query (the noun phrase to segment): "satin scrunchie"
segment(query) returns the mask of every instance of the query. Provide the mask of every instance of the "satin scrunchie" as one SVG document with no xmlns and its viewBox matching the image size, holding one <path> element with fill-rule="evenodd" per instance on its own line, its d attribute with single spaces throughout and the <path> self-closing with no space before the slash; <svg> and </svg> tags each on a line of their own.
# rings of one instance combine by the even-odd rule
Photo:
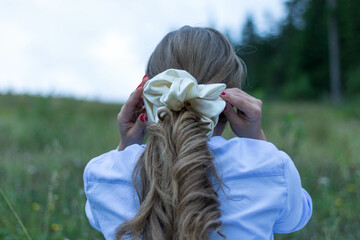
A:
<svg viewBox="0 0 360 240">
<path fill-rule="evenodd" d="M 169 69 L 157 75 L 145 83 L 143 93 L 144 104 L 150 121 L 159 122 L 158 111 L 164 108 L 170 109 L 175 111 L 179 111 L 184 107 L 198 114 L 201 118 L 201 124 L 203 128 L 207 129 L 207 136 L 211 136 L 218 121 L 219 114 L 223 111 L 226 103 L 218 96 L 225 90 L 226 85 L 221 83 L 215 84 L 198 84 L 195 78 L 190 74 L 183 70 Z"/>
</svg>

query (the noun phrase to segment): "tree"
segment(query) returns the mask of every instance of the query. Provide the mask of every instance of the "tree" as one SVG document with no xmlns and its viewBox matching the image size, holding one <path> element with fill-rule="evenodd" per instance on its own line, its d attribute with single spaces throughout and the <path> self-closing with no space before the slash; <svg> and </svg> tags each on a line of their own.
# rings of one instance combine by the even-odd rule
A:
<svg viewBox="0 0 360 240">
<path fill-rule="evenodd" d="M 327 0 L 328 14 L 328 23 L 327 21 L 328 29 L 328 35 L 329 55 L 330 77 L 331 94 L 331 98 L 334 103 L 338 103 L 341 99 L 341 80 L 340 75 L 341 77 L 340 62 L 340 55 L 338 35 L 338 24 L 336 10 L 337 6 L 336 0 Z"/>
<path fill-rule="evenodd" d="M 331 95 L 334 102 L 338 101 L 344 93 L 346 97 L 358 96 L 360 89 L 360 21 L 358 14 L 358 0 L 337 1 L 335 7 L 328 7 L 332 0 L 289 0 L 285 2 L 287 15 L 283 23 L 279 24 L 279 32 L 275 35 L 260 36 L 256 32 L 256 27 L 251 17 L 248 17 L 242 31 L 242 45 L 236 45 L 237 54 L 245 61 L 248 68 L 248 84 L 246 90 L 251 93 L 262 92 L 265 97 L 288 99 L 317 99 Z"/>
</svg>

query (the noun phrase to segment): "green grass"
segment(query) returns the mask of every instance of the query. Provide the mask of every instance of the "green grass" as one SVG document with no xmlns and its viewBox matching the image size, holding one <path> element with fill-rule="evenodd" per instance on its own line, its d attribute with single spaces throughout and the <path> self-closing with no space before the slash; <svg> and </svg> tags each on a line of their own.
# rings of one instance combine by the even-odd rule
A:
<svg viewBox="0 0 360 240">
<path fill-rule="evenodd" d="M 85 196 L 83 190 L 82 173 L 86 164 L 90 159 L 116 147 L 119 140 L 116 117 L 121 105 L 81 101 L 69 99 L 26 96 L 0 95 L 0 185 L 22 221 L 32 239 L 103 239 L 101 234 L 91 228 L 84 213 Z M 327 103 L 303 102 L 297 103 L 265 102 L 263 112 L 263 125 L 267 138 L 279 148 L 287 152 L 293 159 L 301 175 L 303 185 L 313 198 L 314 210 L 312 219 L 304 229 L 292 234 L 277 235 L 275 239 L 360 239 L 360 231 L 358 227 L 360 220 L 359 188 L 360 180 L 360 113 L 359 102 L 343 104 L 335 107 Z M 27 239 L 19 223 L 4 199 L 0 194 L 0 239 Z M 223 136 L 228 138 L 232 136 L 228 128 Z"/>
</svg>

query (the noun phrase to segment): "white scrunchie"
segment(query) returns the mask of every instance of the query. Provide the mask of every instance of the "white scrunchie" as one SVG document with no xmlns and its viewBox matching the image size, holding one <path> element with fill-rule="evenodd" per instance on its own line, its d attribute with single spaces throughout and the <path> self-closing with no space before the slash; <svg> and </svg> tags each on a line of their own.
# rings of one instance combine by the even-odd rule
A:
<svg viewBox="0 0 360 240">
<path fill-rule="evenodd" d="M 198 84 L 195 78 L 187 72 L 183 70 L 172 69 L 168 69 L 146 82 L 144 86 L 143 95 L 144 102 L 149 120 L 154 122 L 158 122 L 158 111 L 165 108 L 177 111 L 181 110 L 184 107 L 197 113 L 201 116 L 201 123 L 203 128 L 207 129 L 207 136 L 211 136 L 218 121 L 219 114 L 223 111 L 226 103 L 218 96 L 225 90 L 226 85 L 221 83 L 215 84 Z"/>
</svg>

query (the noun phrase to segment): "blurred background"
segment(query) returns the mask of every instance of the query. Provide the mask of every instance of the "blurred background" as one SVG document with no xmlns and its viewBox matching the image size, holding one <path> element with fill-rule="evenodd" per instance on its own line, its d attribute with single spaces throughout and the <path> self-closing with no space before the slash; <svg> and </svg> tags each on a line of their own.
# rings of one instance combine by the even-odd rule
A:
<svg viewBox="0 0 360 240">
<path fill-rule="evenodd" d="M 247 66 L 248 75 L 244 85 L 245 91 L 263 100 L 263 128 L 268 139 L 292 157 L 302 177 L 302 185 L 312 195 L 314 206 L 313 217 L 305 228 L 295 233 L 276 236 L 276 239 L 360 239 L 359 191 L 360 173 L 360 19 L 357 14 L 360 4 L 358 0 L 276 0 L 272 1 L 260 0 L 247 1 L 225 0 L 142 1 L 56 0 L 0 0 L 0 216 L 0 239 L 102 239 L 102 235 L 91 228 L 84 213 L 85 199 L 82 180 L 83 169 L 90 159 L 116 147 L 119 141 L 116 118 L 121 106 L 142 79 L 147 61 L 152 51 L 165 34 L 184 25 L 214 27 L 226 35 Z M 226 139 L 234 136 L 228 127 L 223 135 Z"/>
<path fill-rule="evenodd" d="M 214 0 L 186 1 L 125 1 L 113 0 L 107 1 L 91 0 L 87 1 L 55 0 L 50 1 L 46 0 L 17 1 L 3 0 L 0 3 L 0 30 L 3 34 L 0 40 L 0 91 L 4 93 L 8 92 L 36 94 L 58 96 L 69 96 L 84 99 L 93 99 L 110 102 L 124 102 L 130 94 L 139 84 L 144 74 L 146 63 L 155 47 L 168 32 L 179 28 L 185 25 L 200 26 L 213 26 L 231 37 L 235 44 L 240 44 L 242 36 L 241 32 L 247 16 L 251 16 L 258 28 L 258 32 L 263 35 L 267 33 L 276 32 L 278 22 L 286 16 L 282 1 L 278 0 L 270 2 L 265 0 L 249 1 L 239 1 L 227 0 L 220 3 Z"/>
</svg>

